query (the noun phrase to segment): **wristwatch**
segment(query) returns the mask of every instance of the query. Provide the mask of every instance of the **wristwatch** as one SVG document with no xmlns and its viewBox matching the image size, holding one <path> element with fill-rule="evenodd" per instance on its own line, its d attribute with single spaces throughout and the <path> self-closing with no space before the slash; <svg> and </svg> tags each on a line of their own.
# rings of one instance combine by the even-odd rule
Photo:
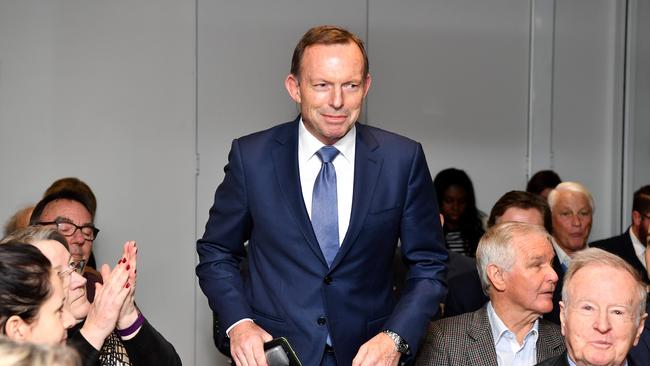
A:
<svg viewBox="0 0 650 366">
<path fill-rule="evenodd" d="M 396 333 L 390 330 L 384 330 L 383 333 L 387 334 L 394 341 L 395 345 L 396 351 L 403 354 L 407 354 L 409 350 L 409 347 L 406 341 L 400 336 Z"/>
</svg>

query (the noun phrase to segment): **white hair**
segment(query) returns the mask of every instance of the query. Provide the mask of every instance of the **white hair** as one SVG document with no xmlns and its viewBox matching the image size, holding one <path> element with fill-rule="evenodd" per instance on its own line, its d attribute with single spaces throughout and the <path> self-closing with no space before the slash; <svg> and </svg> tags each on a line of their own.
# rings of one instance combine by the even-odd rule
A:
<svg viewBox="0 0 650 366">
<path fill-rule="evenodd" d="M 584 195 L 588 200 L 591 211 L 593 212 L 595 208 L 593 198 L 591 194 L 587 188 L 581 184 L 577 182 L 571 182 L 567 181 L 559 184 L 549 193 L 548 199 L 548 203 L 552 212 L 557 201 L 557 196 L 559 191 L 565 191 L 579 193 Z"/>
</svg>

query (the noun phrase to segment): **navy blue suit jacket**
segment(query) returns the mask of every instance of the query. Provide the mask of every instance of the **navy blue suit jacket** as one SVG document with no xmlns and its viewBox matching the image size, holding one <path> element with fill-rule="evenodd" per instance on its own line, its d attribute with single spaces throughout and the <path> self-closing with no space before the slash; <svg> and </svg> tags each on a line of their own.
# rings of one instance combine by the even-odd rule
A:
<svg viewBox="0 0 650 366">
<path fill-rule="evenodd" d="M 649 279 L 645 268 L 637 256 L 632 242 L 628 228 L 623 234 L 609 238 L 594 242 L 589 244 L 589 247 L 593 247 L 602 249 L 617 255 L 622 258 L 637 270 L 642 279 L 646 284 L 650 284 L 650 279 Z"/>
<path fill-rule="evenodd" d="M 357 124 L 356 148 L 352 211 L 348 230 L 332 266 L 328 267 L 312 229 L 302 195 L 298 165 L 298 119 L 233 141 L 224 180 L 217 189 L 204 236 L 196 243 L 200 261 L 196 271 L 200 285 L 213 310 L 217 312 L 223 330 L 242 318 L 251 318 L 274 337 L 287 337 L 304 365 L 318 365 L 329 330 L 339 365 L 350 364 L 361 345 L 384 329 L 391 329 L 403 337 L 415 352 L 429 320 L 437 310 L 446 290 L 445 280 L 447 255 L 439 223 L 435 192 L 421 145 L 411 140 L 373 127 Z M 397 240 L 401 239 L 401 254 L 409 268 L 404 289 L 398 302 L 393 296 L 391 265 Z M 246 253 L 244 245 L 248 241 L 249 277 L 243 281 L 238 266 Z"/>
</svg>

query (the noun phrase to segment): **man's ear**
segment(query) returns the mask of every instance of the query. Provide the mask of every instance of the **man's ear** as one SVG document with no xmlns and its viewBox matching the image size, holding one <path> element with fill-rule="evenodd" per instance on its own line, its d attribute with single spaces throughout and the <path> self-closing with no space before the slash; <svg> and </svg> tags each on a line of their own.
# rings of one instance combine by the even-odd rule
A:
<svg viewBox="0 0 650 366">
<path fill-rule="evenodd" d="M 503 270 L 497 265 L 491 263 L 487 265 L 486 272 L 487 276 L 492 286 L 497 291 L 504 291 L 506 287 Z"/>
<path fill-rule="evenodd" d="M 642 217 L 641 213 L 633 210 L 632 213 L 632 223 L 633 227 L 637 228 L 641 225 Z M 642 241 L 645 238 L 640 238 L 638 239 Z"/>
<path fill-rule="evenodd" d="M 364 87 L 364 98 L 365 98 L 370 88 L 372 81 L 371 75 L 368 73 L 364 82 L 363 89 Z"/>
<path fill-rule="evenodd" d="M 291 74 L 290 74 L 286 77 L 285 82 L 285 86 L 289 94 L 293 100 L 297 103 L 301 103 L 300 87 L 299 82 L 299 81 L 295 75 Z"/>
<path fill-rule="evenodd" d="M 26 341 L 29 337 L 31 330 L 29 326 L 20 316 L 16 315 L 12 315 L 5 324 L 5 333 L 7 337 L 13 340 L 20 341 Z"/>
<path fill-rule="evenodd" d="M 645 321 L 649 314 L 645 313 L 640 317 L 639 325 L 638 326 L 636 335 L 633 342 L 633 346 L 635 346 L 637 345 L 640 338 L 641 333 L 643 332 L 644 328 Z"/>
</svg>

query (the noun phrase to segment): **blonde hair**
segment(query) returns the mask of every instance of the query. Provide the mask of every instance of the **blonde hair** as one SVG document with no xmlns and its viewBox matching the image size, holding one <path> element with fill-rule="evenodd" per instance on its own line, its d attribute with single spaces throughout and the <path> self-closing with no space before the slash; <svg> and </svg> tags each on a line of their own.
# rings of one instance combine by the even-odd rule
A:
<svg viewBox="0 0 650 366">
<path fill-rule="evenodd" d="M 0 337 L 0 366 L 81 366 L 81 361 L 79 355 L 72 348 L 65 346 L 52 346 L 38 345 L 30 343 L 19 343 L 11 340 L 5 337 Z"/>
</svg>

